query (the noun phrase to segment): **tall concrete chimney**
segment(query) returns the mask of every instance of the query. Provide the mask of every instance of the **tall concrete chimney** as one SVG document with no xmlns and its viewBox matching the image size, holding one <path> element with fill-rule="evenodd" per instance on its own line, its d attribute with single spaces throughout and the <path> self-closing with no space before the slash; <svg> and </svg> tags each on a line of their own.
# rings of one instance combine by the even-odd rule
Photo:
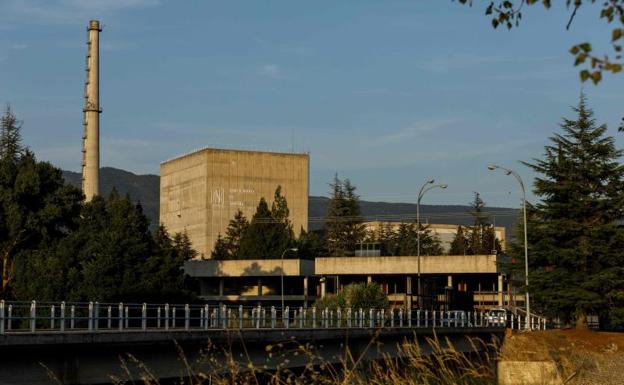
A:
<svg viewBox="0 0 624 385">
<path fill-rule="evenodd" d="M 95 195 L 99 195 L 99 116 L 101 112 L 99 102 L 99 32 L 101 31 L 99 21 L 95 20 L 90 20 L 88 28 L 87 54 L 86 63 L 85 104 L 83 111 L 84 115 L 83 155 L 82 170 L 82 189 L 86 197 L 86 201 L 90 201 Z"/>
</svg>

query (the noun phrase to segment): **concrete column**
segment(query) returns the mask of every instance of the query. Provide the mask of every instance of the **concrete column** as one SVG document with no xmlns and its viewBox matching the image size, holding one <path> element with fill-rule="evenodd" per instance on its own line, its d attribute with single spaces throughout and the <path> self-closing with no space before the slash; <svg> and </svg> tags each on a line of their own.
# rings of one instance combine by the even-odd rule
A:
<svg viewBox="0 0 624 385">
<path fill-rule="evenodd" d="M 321 281 L 321 298 L 324 298 L 326 294 L 326 278 Z"/>
<path fill-rule="evenodd" d="M 372 283 L 372 276 L 368 275 L 370 276 L 367 276 L 367 283 L 370 283 L 368 284 Z"/>
<path fill-rule="evenodd" d="M 411 309 L 412 303 L 412 277 L 407 275 L 406 280 L 406 305 L 408 309 Z"/>
<path fill-rule="evenodd" d="M 306 305 L 307 305 L 308 299 L 308 289 L 309 279 L 306 275 L 303 279 L 304 303 Z"/>
<path fill-rule="evenodd" d="M 223 296 L 224 294 L 224 280 L 225 279 L 221 278 L 219 280 L 219 296 Z"/>
<path fill-rule="evenodd" d="M 498 277 L 498 306 L 503 306 L 503 278 L 502 274 L 499 274 Z"/>
<path fill-rule="evenodd" d="M 99 32 L 101 31 L 99 21 L 95 20 L 90 20 L 88 28 L 87 80 L 85 86 L 84 124 L 83 147 L 82 178 L 82 187 L 87 201 L 90 201 L 95 195 L 99 195 L 99 115 L 101 111 L 99 103 Z"/>
<path fill-rule="evenodd" d="M 447 286 L 452 288 L 453 286 L 453 279 L 452 275 L 448 275 L 447 278 Z"/>
</svg>

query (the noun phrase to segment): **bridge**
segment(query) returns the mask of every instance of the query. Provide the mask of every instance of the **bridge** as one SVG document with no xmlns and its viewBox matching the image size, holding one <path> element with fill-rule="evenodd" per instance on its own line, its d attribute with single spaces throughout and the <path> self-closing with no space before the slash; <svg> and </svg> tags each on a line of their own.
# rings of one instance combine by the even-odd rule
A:
<svg viewBox="0 0 624 385">
<path fill-rule="evenodd" d="M 291 367 L 306 366 L 306 355 L 294 353 L 303 346 L 324 362 L 337 363 L 345 359 L 346 347 L 351 356 L 375 359 L 384 354 L 400 355 L 400 345 L 406 341 L 417 342 L 425 352 L 431 349 L 426 338 L 438 339 L 443 344 L 452 343 L 456 349 L 467 351 L 475 349 L 468 338 L 477 338 L 487 343 L 502 338 L 505 322 L 493 322 L 482 312 L 412 310 L 400 309 L 337 309 L 254 307 L 186 304 L 87 303 L 13 302 L 0 301 L 0 377 L 2 384 L 48 384 L 51 375 L 65 384 L 94 384 L 110 382 L 109 374 L 121 378 L 137 374 L 137 364 L 126 371 L 119 358 L 137 359 L 158 378 L 173 378 L 187 375 L 187 370 L 208 372 L 216 368 L 200 358 L 207 346 L 211 346 L 213 358 L 224 365 L 229 354 L 243 369 L 249 365 L 270 370 L 285 362 Z M 280 356 L 267 354 L 267 345 L 278 346 L 283 351 Z M 180 361 L 189 362 L 187 368 Z"/>
</svg>

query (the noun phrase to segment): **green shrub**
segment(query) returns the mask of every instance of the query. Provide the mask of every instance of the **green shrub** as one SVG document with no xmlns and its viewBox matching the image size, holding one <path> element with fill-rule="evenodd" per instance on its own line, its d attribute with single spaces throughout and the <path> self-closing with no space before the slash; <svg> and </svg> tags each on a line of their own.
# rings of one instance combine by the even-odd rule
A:
<svg viewBox="0 0 624 385">
<path fill-rule="evenodd" d="M 315 306 L 320 309 L 328 308 L 334 310 L 339 307 L 343 309 L 350 308 L 354 309 L 363 308 L 375 308 L 379 309 L 388 307 L 388 298 L 382 291 L 380 286 L 376 283 L 354 283 L 344 287 L 338 294 L 330 294 L 316 301 Z"/>
</svg>

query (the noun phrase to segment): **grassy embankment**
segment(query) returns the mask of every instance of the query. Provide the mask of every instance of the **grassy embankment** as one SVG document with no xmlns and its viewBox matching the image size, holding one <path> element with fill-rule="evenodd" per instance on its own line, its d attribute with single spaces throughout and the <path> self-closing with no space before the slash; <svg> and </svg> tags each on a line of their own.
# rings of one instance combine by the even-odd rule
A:
<svg viewBox="0 0 624 385">
<path fill-rule="evenodd" d="M 564 330 L 552 330 L 528 333 L 519 333 L 507 336 L 502 347 L 501 356 L 502 360 L 519 361 L 549 361 L 555 363 L 562 382 L 567 385 L 593 384 L 608 385 L 619 385 L 624 384 L 624 333 L 613 333 L 586 331 L 571 329 Z"/>
</svg>

